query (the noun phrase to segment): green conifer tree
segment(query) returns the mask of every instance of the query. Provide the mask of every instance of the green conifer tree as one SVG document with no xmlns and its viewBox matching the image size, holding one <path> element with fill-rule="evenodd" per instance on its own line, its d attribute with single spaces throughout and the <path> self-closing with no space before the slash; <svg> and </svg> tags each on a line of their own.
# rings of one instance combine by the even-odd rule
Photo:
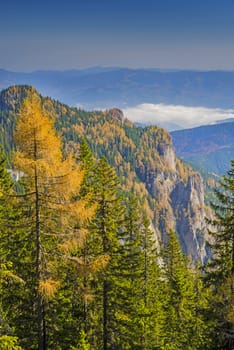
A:
<svg viewBox="0 0 234 350">
<path fill-rule="evenodd" d="M 142 229 L 143 245 L 142 249 L 144 254 L 144 279 L 143 290 L 145 314 L 142 320 L 144 332 L 143 335 L 142 349 L 160 349 L 162 335 L 165 315 L 164 314 L 165 288 L 164 280 L 161 267 L 160 265 L 159 248 L 156 243 L 153 233 L 150 228 L 150 222 L 147 216 L 144 214 L 142 222 Z"/>
<path fill-rule="evenodd" d="M 97 165 L 95 173 L 95 200 L 97 203 L 97 210 L 95 219 L 93 225 L 93 231 L 97 239 L 96 242 L 96 248 L 98 253 L 106 256 L 109 260 L 107 267 L 101 272 L 97 281 L 96 298 L 96 312 L 101 305 L 102 315 L 98 312 L 99 316 L 99 322 L 102 326 L 102 329 L 98 331 L 102 334 L 101 347 L 104 350 L 108 350 L 113 348 L 116 341 L 115 322 L 116 313 L 115 294 L 115 287 L 116 281 L 115 277 L 116 271 L 117 253 L 119 245 L 118 235 L 121 225 L 123 211 L 121 207 L 121 198 L 119 195 L 118 190 L 119 182 L 114 170 L 108 164 L 106 160 L 102 158 Z"/>
<path fill-rule="evenodd" d="M 164 306 L 166 311 L 165 324 L 163 332 L 164 339 L 163 342 L 163 349 L 176 349 L 191 350 L 195 349 L 194 344 L 191 343 L 191 335 L 195 326 L 196 319 L 195 315 L 196 315 L 195 295 L 193 285 L 193 277 L 188 267 L 186 260 L 182 253 L 180 245 L 175 233 L 171 230 L 169 233 L 168 241 L 163 250 L 163 266 L 166 290 L 165 291 L 165 302 Z"/>
<path fill-rule="evenodd" d="M 232 160 L 230 170 L 222 178 L 219 188 L 215 191 L 217 202 L 212 204 L 216 218 L 209 223 L 214 227 L 209 232 L 212 237 L 210 245 L 213 256 L 206 266 L 206 280 L 211 287 L 213 292 L 213 297 L 211 301 L 211 318 L 216 321 L 216 326 L 214 330 L 214 343 L 217 349 L 233 349 L 234 345 L 234 160 Z"/>
<path fill-rule="evenodd" d="M 9 173 L 6 168 L 6 158 L 1 147 L 0 149 L 0 349 L 18 350 L 22 349 L 18 345 L 17 337 L 14 336 L 14 329 L 10 326 L 12 309 L 9 306 L 8 300 L 12 298 L 13 294 L 9 287 L 13 281 L 13 285 L 19 282 L 23 285 L 23 280 L 18 276 L 16 275 L 12 265 L 11 247 L 10 246 L 12 238 L 11 238 L 14 234 L 14 222 L 17 217 L 15 210 L 16 209 L 13 197 L 14 192 L 13 187 L 13 182 Z"/>
<path fill-rule="evenodd" d="M 131 192 L 127 197 L 124 202 L 125 211 L 122 226 L 118 233 L 120 245 L 117 253 L 118 255 L 116 270 L 115 272 L 116 276 L 116 295 L 115 295 L 117 307 L 116 308 L 116 323 L 115 328 L 118 335 L 116 338 L 116 347 L 120 349 L 121 345 L 125 349 L 132 348 L 139 349 L 142 343 L 143 333 L 143 324 L 142 319 L 144 316 L 144 296 L 143 292 L 144 278 L 144 256 L 141 232 L 141 217 L 137 200 Z"/>
</svg>

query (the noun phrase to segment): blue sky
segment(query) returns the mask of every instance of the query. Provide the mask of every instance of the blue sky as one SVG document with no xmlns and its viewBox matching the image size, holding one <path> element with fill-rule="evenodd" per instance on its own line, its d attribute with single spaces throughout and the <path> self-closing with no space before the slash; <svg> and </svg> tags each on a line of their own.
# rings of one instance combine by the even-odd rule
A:
<svg viewBox="0 0 234 350">
<path fill-rule="evenodd" d="M 155 67 L 159 68 L 198 69 L 217 69 L 234 70 L 234 0 L 105 0 L 68 0 L 64 1 L 44 0 L 37 1 L 31 0 L 12 0 L 9 2 L 1 0 L 0 13 L 0 68 L 18 71 L 28 71 L 40 69 L 71 69 L 96 66 Z"/>
</svg>

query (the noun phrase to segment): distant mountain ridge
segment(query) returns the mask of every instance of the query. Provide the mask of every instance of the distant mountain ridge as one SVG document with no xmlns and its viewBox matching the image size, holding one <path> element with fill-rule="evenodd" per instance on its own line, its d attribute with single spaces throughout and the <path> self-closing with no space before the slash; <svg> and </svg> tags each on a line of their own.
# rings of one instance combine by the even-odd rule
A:
<svg viewBox="0 0 234 350">
<path fill-rule="evenodd" d="M 231 119 L 226 122 L 203 126 L 195 128 L 175 131 L 171 133 L 173 139 L 173 143 L 176 150 L 177 155 L 192 164 L 198 168 L 204 169 L 219 175 L 226 173 L 230 166 L 230 160 L 234 158 L 234 123 Z"/>
<path fill-rule="evenodd" d="M 234 122 L 234 118 L 228 118 L 226 119 L 222 120 L 218 120 L 213 124 L 220 124 L 225 123 Z"/>
<path fill-rule="evenodd" d="M 38 71 L 27 73 L 12 72 L 4 70 L 0 70 L 0 90 L 13 85 L 26 84 L 35 86 L 43 95 L 48 96 L 61 101 L 71 106 L 80 106 L 86 109 L 104 109 L 116 107 L 123 108 L 130 106 L 134 106 L 143 103 L 159 103 L 190 106 L 199 106 L 223 108 L 234 108 L 234 100 L 233 96 L 234 86 L 234 71 L 205 71 L 173 70 L 147 69 L 133 69 L 113 67 L 108 68 L 96 67 L 87 69 L 60 71 Z"/>
</svg>

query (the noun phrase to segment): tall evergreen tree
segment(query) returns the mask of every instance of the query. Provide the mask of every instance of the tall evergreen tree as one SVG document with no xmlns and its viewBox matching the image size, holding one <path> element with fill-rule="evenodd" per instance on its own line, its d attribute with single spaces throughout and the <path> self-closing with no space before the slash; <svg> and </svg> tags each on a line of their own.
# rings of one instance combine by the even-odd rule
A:
<svg viewBox="0 0 234 350">
<path fill-rule="evenodd" d="M 123 211 L 121 207 L 121 197 L 119 196 L 118 189 L 119 181 L 113 169 L 108 164 L 106 160 L 102 158 L 97 165 L 95 173 L 95 179 L 96 183 L 95 188 L 95 199 L 97 203 L 97 210 L 95 219 L 93 229 L 97 238 L 97 252 L 100 248 L 100 253 L 109 257 L 109 262 L 107 268 L 101 273 L 98 283 L 99 287 L 99 303 L 101 300 L 102 306 L 102 313 L 101 317 L 102 331 L 102 343 L 101 347 L 105 350 L 112 349 L 116 340 L 115 328 L 116 306 L 114 302 L 115 300 L 115 285 L 116 281 L 115 276 L 116 271 L 117 253 L 119 245 L 118 236 L 118 232 L 121 226 Z M 97 297 L 97 304 L 98 302 L 98 295 Z"/>
<path fill-rule="evenodd" d="M 118 254 L 119 258 L 118 268 L 117 291 L 116 297 L 118 301 L 119 311 L 116 327 L 119 331 L 119 349 L 122 347 L 128 349 L 152 349 L 155 344 L 153 340 L 156 327 L 151 328 L 156 319 L 155 311 L 160 302 L 159 299 L 160 278 L 159 267 L 157 263 L 157 257 L 155 249 L 155 243 L 153 239 L 151 230 L 149 228 L 150 222 L 142 211 L 138 201 L 134 194 L 130 193 L 125 200 L 125 213 L 122 228 L 119 233 L 119 238 L 121 243 Z M 159 319 L 159 307 L 156 314 Z"/>
<path fill-rule="evenodd" d="M 212 237 L 210 245 L 213 254 L 212 259 L 206 264 L 206 279 L 212 287 L 213 293 L 213 299 L 211 305 L 211 317 L 216 320 L 215 337 L 214 336 L 216 349 L 233 349 L 234 345 L 234 261 L 234 160 L 232 160 L 230 170 L 222 178 L 219 188 L 215 191 L 217 202 L 212 204 L 216 218 L 210 222 L 214 229 L 209 231 Z"/>
<path fill-rule="evenodd" d="M 143 328 L 142 349 L 160 349 L 164 320 L 164 311 L 165 291 L 166 291 L 160 262 L 159 251 L 159 247 L 157 247 L 153 233 L 150 228 L 150 222 L 147 216 L 143 214 L 141 232 L 143 241 L 143 245 L 142 249 L 144 257 L 144 262 L 143 292 L 144 307 L 145 311 L 142 318 Z"/>
<path fill-rule="evenodd" d="M 117 253 L 118 256 L 116 270 L 115 269 L 116 281 L 115 296 L 117 305 L 116 310 L 116 323 L 115 327 L 117 336 L 116 339 L 116 348 L 121 349 L 121 347 L 125 349 L 132 348 L 139 349 L 142 343 L 143 333 L 143 326 L 142 318 L 144 315 L 143 288 L 144 264 L 143 257 L 144 257 L 141 232 L 141 217 L 137 201 L 134 195 L 130 193 L 123 203 L 125 210 L 122 224 L 118 234 L 118 238 L 120 243 Z"/>
<path fill-rule="evenodd" d="M 164 263 L 163 268 L 165 275 L 166 290 L 164 307 L 166 308 L 165 326 L 163 332 L 164 342 L 163 349 L 181 349 L 193 350 L 197 348 L 195 344 L 192 342 L 193 338 L 192 337 L 196 323 L 196 309 L 194 283 L 193 276 L 183 255 L 181 249 L 178 239 L 173 231 L 170 231 L 168 240 L 163 251 L 163 259 Z"/>
<path fill-rule="evenodd" d="M 12 267 L 11 254 L 9 254 L 9 245 L 11 241 L 11 237 L 14 233 L 14 226 L 13 228 L 14 221 L 18 218 L 16 213 L 20 212 L 16 208 L 12 195 L 14 194 L 13 186 L 13 182 L 10 175 L 7 171 L 6 166 L 6 158 L 0 146 L 0 349 L 7 349 L 18 350 L 22 349 L 17 344 L 17 339 L 14 335 L 14 329 L 9 325 L 10 316 L 8 320 L 9 310 L 9 306 L 6 301 L 5 294 L 11 299 L 12 295 L 9 290 L 7 290 L 11 282 L 18 282 L 23 283 L 19 276 L 16 275 Z"/>
</svg>

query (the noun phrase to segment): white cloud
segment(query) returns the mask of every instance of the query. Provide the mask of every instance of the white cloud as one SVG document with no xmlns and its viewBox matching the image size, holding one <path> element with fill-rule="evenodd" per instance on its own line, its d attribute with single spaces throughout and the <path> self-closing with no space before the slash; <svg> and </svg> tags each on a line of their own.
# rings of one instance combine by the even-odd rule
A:
<svg viewBox="0 0 234 350">
<path fill-rule="evenodd" d="M 222 120 L 229 118 L 234 118 L 234 109 L 209 108 L 203 107 L 189 107 L 181 105 L 150 104 L 146 103 L 135 106 L 127 108 L 123 110 L 124 114 L 130 121 L 142 123 L 158 125 L 166 128 L 170 130 L 174 130 L 180 128 L 188 128 L 195 127 L 201 125 L 211 124 L 217 121 Z"/>
</svg>

